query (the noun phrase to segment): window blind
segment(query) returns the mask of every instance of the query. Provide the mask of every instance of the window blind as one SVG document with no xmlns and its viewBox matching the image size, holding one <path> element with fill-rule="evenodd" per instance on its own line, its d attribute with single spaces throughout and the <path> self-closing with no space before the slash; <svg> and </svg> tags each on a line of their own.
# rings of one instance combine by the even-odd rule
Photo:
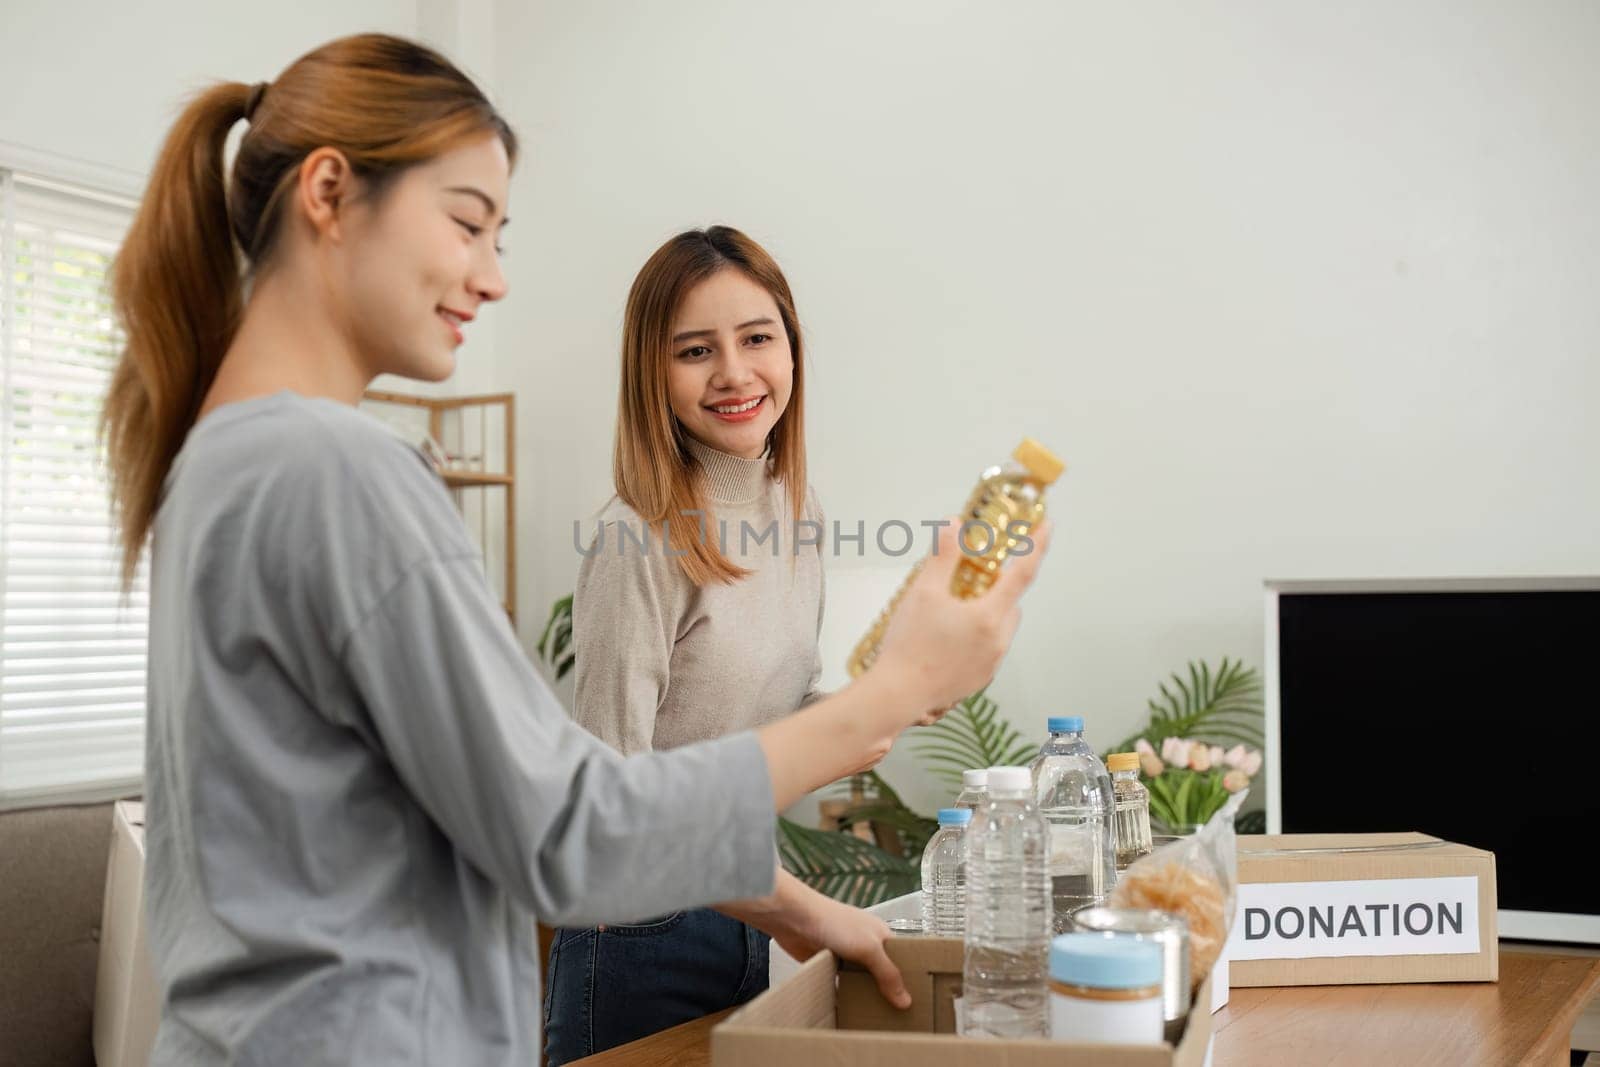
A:
<svg viewBox="0 0 1600 1067">
<path fill-rule="evenodd" d="M 109 267 L 132 218 L 132 200 L 13 170 L 0 169 L 0 807 L 115 796 L 138 789 L 143 761 L 148 586 L 141 572 L 131 593 L 124 595 L 98 430 L 100 407 L 121 342 L 113 317 L 108 288 Z"/>
</svg>

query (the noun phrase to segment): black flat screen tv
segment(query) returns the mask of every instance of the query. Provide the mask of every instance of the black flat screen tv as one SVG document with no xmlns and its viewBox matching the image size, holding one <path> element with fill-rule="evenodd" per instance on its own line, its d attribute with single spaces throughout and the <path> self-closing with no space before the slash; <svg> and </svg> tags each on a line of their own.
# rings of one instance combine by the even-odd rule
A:
<svg viewBox="0 0 1600 1067">
<path fill-rule="evenodd" d="M 1591 578 L 1280 581 L 1266 583 L 1267 816 L 1269 832 L 1298 833 L 1419 831 L 1495 853 L 1501 937 L 1600 945 L 1600 888 L 1591 865 L 1600 818 L 1600 577 Z"/>
</svg>

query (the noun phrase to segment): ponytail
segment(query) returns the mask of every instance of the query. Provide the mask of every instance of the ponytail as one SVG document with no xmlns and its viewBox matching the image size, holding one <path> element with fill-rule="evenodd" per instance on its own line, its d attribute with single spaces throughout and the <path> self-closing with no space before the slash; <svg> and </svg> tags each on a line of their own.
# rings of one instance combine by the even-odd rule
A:
<svg viewBox="0 0 1600 1067">
<path fill-rule="evenodd" d="M 435 157 L 476 136 L 495 134 L 515 161 L 516 137 L 477 86 L 441 55 L 416 43 L 383 34 L 362 34 L 333 41 L 298 59 L 271 84 L 220 83 L 192 98 L 166 139 L 139 210 L 112 270 L 112 298 L 127 342 L 112 377 L 100 424 L 107 452 L 113 513 L 121 530 L 123 585 L 130 583 L 153 524 L 167 473 L 194 423 L 240 323 L 244 267 L 257 271 L 271 257 L 302 161 L 320 146 L 343 152 L 357 175 L 377 188 L 410 166 Z M 229 176 L 224 167 L 224 147 L 233 126 L 243 118 L 250 122 Z"/>
<path fill-rule="evenodd" d="M 126 349 L 112 377 L 102 416 L 101 432 L 108 449 L 112 506 L 122 532 L 123 584 L 130 583 L 155 514 L 165 476 L 194 421 L 238 324 L 241 305 L 240 268 L 230 231 L 224 172 L 224 147 L 231 128 L 246 115 L 252 87 L 241 83 L 224 83 L 205 90 L 190 102 L 166 139 L 140 207 L 112 268 L 112 295 L 126 338 Z"/>
</svg>

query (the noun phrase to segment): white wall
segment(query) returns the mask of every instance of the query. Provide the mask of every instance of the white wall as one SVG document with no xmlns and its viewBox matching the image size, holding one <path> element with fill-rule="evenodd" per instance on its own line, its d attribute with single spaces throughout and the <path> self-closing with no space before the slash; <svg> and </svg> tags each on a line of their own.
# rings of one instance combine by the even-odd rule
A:
<svg viewBox="0 0 1600 1067">
<path fill-rule="evenodd" d="M 514 190 L 510 302 L 498 311 L 497 380 L 520 394 L 524 633 L 577 571 L 570 528 L 608 495 L 621 305 L 634 272 L 658 242 L 683 227 L 726 221 L 761 239 L 787 269 L 809 331 L 813 478 L 833 519 L 931 518 L 959 507 L 976 473 L 1030 433 L 1072 464 L 1052 500 L 1062 534 L 994 695 L 1032 733 L 1048 712 L 1083 712 L 1102 746 L 1136 727 L 1157 680 L 1192 657 L 1261 659 L 1260 586 L 1264 577 L 1538 574 L 1600 571 L 1600 424 L 1588 417 L 1600 380 L 1600 106 L 1600 8 L 1586 1 L 1111 5 L 1039 0 L 1006 3 L 571 2 L 499 0 L 494 17 L 502 101 L 527 145 Z M 843 559 L 831 567 L 826 652 L 835 669 L 904 564 Z M 890 772 L 919 803 L 933 804 L 896 753 Z"/>
<path fill-rule="evenodd" d="M 131 4 L 98 0 L 21 0 L 0 5 L 0 142 L 86 165 L 91 173 L 104 170 L 120 185 L 141 189 L 164 137 L 187 96 L 216 80 L 269 81 L 300 55 L 336 37 L 359 32 L 386 32 L 423 40 L 439 48 L 485 85 L 493 85 L 492 0 L 350 0 L 333 5 L 300 0 L 276 4 L 210 4 L 184 0 Z M 377 387 L 416 392 L 475 392 L 490 389 L 495 341 L 492 323 L 480 323 L 461 352 L 460 374 L 449 386 L 438 388 L 384 378 Z"/>
<path fill-rule="evenodd" d="M 136 174 L 145 171 L 183 95 L 213 78 L 268 79 L 304 50 L 341 33 L 372 29 L 424 36 L 492 88 L 525 141 L 508 238 L 513 299 L 476 325 L 451 391 L 511 388 L 520 394 L 520 603 L 530 645 L 548 602 L 572 587 L 571 525 L 607 497 L 621 305 L 634 272 L 660 240 L 686 226 L 728 221 L 760 238 L 787 268 L 809 331 L 813 478 L 833 519 L 936 517 L 960 506 L 976 472 L 1032 433 L 1073 465 L 1052 499 L 1063 535 L 993 694 L 1030 733 L 1049 711 L 1081 711 L 1101 745 L 1135 728 L 1156 681 L 1191 657 L 1260 659 L 1259 582 L 1266 576 L 1545 574 L 1600 571 L 1600 429 L 1585 415 L 1600 382 L 1600 222 L 1588 192 L 1600 186 L 1600 9 L 1587 2 L 1111 5 L 1019 0 L 1004 5 L 686 0 L 364 0 L 218 8 L 185 0 L 138 5 L 33 0 L 0 5 L 0 140 Z M 904 560 L 843 558 L 832 565 L 824 649 L 832 671 L 904 570 Z M 889 772 L 924 807 L 937 801 L 898 751 Z"/>
<path fill-rule="evenodd" d="M 0 139 L 41 151 L 146 175 L 168 128 L 187 95 L 216 80 L 268 81 L 298 56 L 329 39 L 352 32 L 377 31 L 416 36 L 420 0 L 342 0 L 338 5 L 297 0 L 268 4 L 220 4 L 191 0 L 120 3 L 104 0 L 9 0 L 0 7 Z"/>
</svg>

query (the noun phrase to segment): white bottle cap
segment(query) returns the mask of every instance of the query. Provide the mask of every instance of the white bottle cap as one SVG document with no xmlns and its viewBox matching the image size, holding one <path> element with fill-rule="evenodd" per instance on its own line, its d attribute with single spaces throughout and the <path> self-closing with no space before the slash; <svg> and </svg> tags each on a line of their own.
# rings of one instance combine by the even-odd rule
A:
<svg viewBox="0 0 1600 1067">
<path fill-rule="evenodd" d="M 988 770 L 987 783 L 990 794 L 1004 792 L 1012 793 L 1019 792 L 1026 793 L 1032 789 L 1032 775 L 1027 767 L 995 767 Z"/>
<path fill-rule="evenodd" d="M 962 781 L 965 788 L 981 789 L 986 786 L 989 773 L 987 769 L 971 769 L 963 772 Z"/>
</svg>

